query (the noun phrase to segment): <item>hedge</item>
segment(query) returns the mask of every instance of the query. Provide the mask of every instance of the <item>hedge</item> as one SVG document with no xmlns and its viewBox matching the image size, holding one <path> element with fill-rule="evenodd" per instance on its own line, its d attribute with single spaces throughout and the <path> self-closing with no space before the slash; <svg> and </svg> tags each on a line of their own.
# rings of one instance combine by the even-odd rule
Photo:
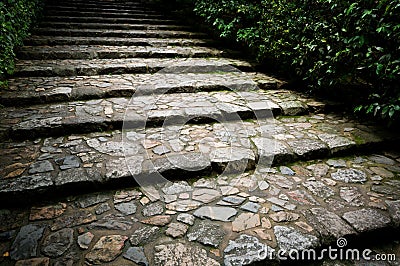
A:
<svg viewBox="0 0 400 266">
<path fill-rule="evenodd" d="M 195 12 L 206 20 L 223 37 L 230 38 L 251 48 L 259 61 L 271 63 L 286 71 L 293 77 L 303 80 L 309 89 L 316 91 L 324 89 L 332 90 L 336 88 L 357 85 L 362 91 L 361 105 L 355 107 L 355 111 L 369 113 L 391 121 L 400 120 L 400 1 L 379 0 L 357 0 L 351 1 L 331 0 L 195 0 Z"/>
<path fill-rule="evenodd" d="M 41 0 L 2 0 L 0 3 L 0 32 L 1 30 L 0 39 L 0 86 L 7 75 L 12 74 L 14 69 L 15 48 L 22 45 L 22 40 L 26 37 L 31 26 L 37 17 L 41 8 Z"/>
</svg>

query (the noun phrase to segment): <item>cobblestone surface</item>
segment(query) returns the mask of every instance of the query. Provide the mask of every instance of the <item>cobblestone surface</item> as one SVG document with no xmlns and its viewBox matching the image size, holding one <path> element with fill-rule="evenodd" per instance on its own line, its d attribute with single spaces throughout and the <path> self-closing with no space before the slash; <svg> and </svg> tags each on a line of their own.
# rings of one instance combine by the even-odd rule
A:
<svg viewBox="0 0 400 266">
<path fill-rule="evenodd" d="M 213 48 L 214 41 L 202 33 L 195 32 L 137 1 L 83 0 L 48 0 L 43 21 L 19 51 L 15 76 L 10 79 L 8 89 L 0 92 L 0 137 L 0 265 L 248 265 L 253 263 L 280 264 L 277 254 L 288 254 L 292 248 L 300 251 L 312 248 L 343 247 L 343 237 L 349 241 L 349 247 L 371 248 L 373 256 L 381 252 L 400 256 L 398 237 L 400 218 L 400 154 L 398 146 L 399 135 L 371 123 L 356 121 L 340 110 L 340 104 L 322 101 L 283 88 L 286 82 L 256 71 L 257 67 L 231 51 Z M 303 262 L 314 265 L 375 265 L 363 260 Z M 377 265 L 400 265 L 398 259 Z M 376 247 L 386 236 L 391 243 Z"/>
<path fill-rule="evenodd" d="M 393 228 L 398 222 L 398 210 L 400 206 L 400 154 L 385 153 L 379 155 L 397 161 L 393 166 L 372 161 L 374 155 L 345 157 L 346 169 L 356 168 L 363 172 L 367 177 L 364 183 L 347 183 L 343 181 L 334 181 L 332 176 L 344 169 L 328 165 L 326 160 L 307 161 L 286 166 L 295 173 L 291 175 L 280 174 L 279 167 L 270 168 L 268 173 L 249 172 L 239 175 L 208 177 L 192 184 L 183 181 L 154 185 L 161 198 L 151 203 L 144 200 L 147 192 L 137 187 L 127 188 L 121 191 L 112 191 L 58 199 L 53 202 L 43 202 L 19 210 L 19 220 L 23 221 L 18 226 L 14 223 L 2 227 L 2 235 L 9 235 L 9 238 L 1 238 L 11 257 L 3 257 L 2 261 L 28 259 L 32 257 L 49 258 L 51 263 L 67 260 L 71 253 L 78 254 L 74 259 L 77 264 L 87 262 L 96 264 L 113 260 L 128 266 L 130 261 L 147 261 L 149 265 L 158 264 L 163 265 L 169 261 L 209 261 L 215 264 L 241 265 L 260 260 L 262 251 L 298 249 L 305 249 L 333 243 L 340 237 L 352 237 L 359 233 L 368 233 L 380 228 Z M 199 190 L 203 190 L 201 183 L 214 184 L 212 190 L 220 192 L 212 200 L 205 202 L 194 200 Z M 232 187 L 235 196 L 244 200 L 236 206 L 220 207 L 219 202 L 226 199 L 222 192 L 227 185 Z M 327 174 L 317 178 L 305 174 L 308 169 L 317 164 L 328 166 Z M 353 205 L 341 191 L 349 188 L 357 190 L 360 194 L 358 207 Z M 328 188 L 333 192 L 330 196 L 324 197 L 304 184 L 316 180 L 321 182 L 318 191 Z M 381 167 L 394 175 L 390 178 L 386 177 L 378 181 L 373 181 L 375 167 Z M 377 193 L 371 190 L 372 186 L 389 186 L 395 188 L 394 193 Z M 261 187 L 250 188 L 244 185 L 255 181 L 266 181 L 270 188 Z M 1 222 L 9 219 L 15 209 L 2 209 Z M 198 250 L 198 257 L 191 257 L 188 253 L 175 251 L 182 248 Z M 292 189 L 281 185 L 281 180 L 274 179 L 277 175 L 293 183 Z M 99 215 L 94 212 L 104 203 L 111 207 Z M 173 193 L 178 196 L 167 204 L 165 200 L 169 195 L 164 192 Z M 248 205 L 259 205 L 258 210 L 247 211 Z M 120 202 L 121 195 L 127 195 L 124 202 Z M 185 207 L 188 200 L 192 201 L 189 209 Z M 180 200 L 179 196 L 186 198 L 185 194 L 189 195 L 187 200 Z M 175 187 L 173 191 L 164 188 L 171 188 L 173 183 Z M 120 208 L 123 203 L 129 204 L 124 208 Z M 132 210 L 129 206 L 135 206 L 135 211 L 125 211 Z M 46 213 L 45 217 L 39 213 Z"/>
</svg>

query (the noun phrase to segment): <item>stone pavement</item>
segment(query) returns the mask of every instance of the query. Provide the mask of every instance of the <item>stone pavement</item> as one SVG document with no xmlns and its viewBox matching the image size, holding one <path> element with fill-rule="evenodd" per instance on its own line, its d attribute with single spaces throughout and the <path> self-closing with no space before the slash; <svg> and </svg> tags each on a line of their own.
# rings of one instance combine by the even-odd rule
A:
<svg viewBox="0 0 400 266">
<path fill-rule="evenodd" d="M 371 123 L 358 121 L 344 113 L 340 104 L 312 98 L 301 93 L 285 89 L 283 81 L 259 72 L 255 64 L 240 57 L 239 53 L 219 48 L 219 43 L 143 5 L 140 1 L 80 0 L 47 1 L 44 19 L 18 52 L 17 69 L 6 90 L 0 91 L 0 245 L 0 265 L 237 265 L 285 263 L 278 255 L 278 250 L 286 254 L 291 250 L 321 249 L 330 246 L 337 248 L 345 236 L 348 246 L 371 248 L 374 254 L 387 252 L 400 256 L 399 234 L 400 216 L 400 153 L 398 147 L 399 135 Z M 326 257 L 315 265 L 370 265 L 368 260 L 329 261 Z M 400 265 L 398 259 L 375 265 Z"/>
</svg>

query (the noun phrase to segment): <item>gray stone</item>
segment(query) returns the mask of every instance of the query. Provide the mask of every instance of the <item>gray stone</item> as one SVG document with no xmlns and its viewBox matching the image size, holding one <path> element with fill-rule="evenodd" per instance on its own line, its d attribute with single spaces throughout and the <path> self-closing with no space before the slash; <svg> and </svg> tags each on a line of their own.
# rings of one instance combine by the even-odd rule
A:
<svg viewBox="0 0 400 266">
<path fill-rule="evenodd" d="M 142 211 L 143 215 L 148 217 L 156 215 L 161 214 L 164 212 L 164 208 L 162 203 L 160 202 L 157 202 L 150 204 L 144 207 Z"/>
<path fill-rule="evenodd" d="M 355 231 L 337 215 L 334 213 L 329 211 L 324 208 L 312 208 L 309 210 L 305 211 L 305 216 L 308 221 L 320 234 L 324 243 L 328 244 L 337 239 L 345 236 L 355 234 Z"/>
<path fill-rule="evenodd" d="M 239 193 L 239 189 L 235 187 L 231 186 L 222 186 L 220 187 L 222 194 L 222 195 L 226 196 L 229 195 L 233 195 Z"/>
<path fill-rule="evenodd" d="M 236 217 L 234 221 L 232 223 L 232 230 L 235 232 L 239 232 L 252 228 L 259 226 L 261 224 L 260 222 L 260 218 L 259 214 L 249 213 L 242 213 L 237 217 Z"/>
<path fill-rule="evenodd" d="M 396 200 L 398 201 L 386 201 L 386 203 L 388 207 L 388 209 L 393 221 L 397 226 L 400 225 L 400 200 Z"/>
<path fill-rule="evenodd" d="M 291 227 L 281 226 L 274 226 L 274 233 L 280 249 L 286 252 L 290 251 L 292 248 L 299 251 L 307 249 L 316 248 L 319 244 L 317 237 L 312 235 L 308 235 L 304 234 L 297 230 Z"/>
<path fill-rule="evenodd" d="M 220 205 L 233 206 L 238 205 L 242 203 L 247 199 L 242 197 L 236 196 L 230 196 L 222 198 L 222 201 L 220 201 L 216 204 Z"/>
<path fill-rule="evenodd" d="M 193 190 L 193 189 L 188 183 L 184 181 L 179 181 L 181 182 L 177 182 L 170 184 L 166 185 L 162 190 L 164 193 L 168 195 L 173 194 L 178 194 L 184 192 L 189 192 Z"/>
<path fill-rule="evenodd" d="M 195 200 L 200 201 L 204 203 L 208 203 L 211 202 L 221 196 L 221 193 L 218 191 L 213 189 L 205 188 L 200 188 L 202 189 L 197 189 L 192 192 L 192 199 Z"/>
<path fill-rule="evenodd" d="M 235 266 L 248 265 L 258 261 L 261 261 L 265 259 L 272 259 L 275 250 L 267 245 L 262 243 L 255 237 L 243 234 L 234 240 L 230 240 L 228 245 L 224 251 L 224 264 L 227 266 Z"/>
<path fill-rule="evenodd" d="M 121 230 L 123 231 L 128 230 L 132 227 L 133 223 L 132 221 L 131 221 L 123 215 L 121 214 L 109 214 L 105 216 L 100 220 L 89 225 L 89 228 L 94 229 L 100 229 L 117 230 Z"/>
<path fill-rule="evenodd" d="M 260 190 L 264 190 L 268 189 L 270 185 L 265 181 L 263 180 L 261 181 L 259 181 L 258 184 Z"/>
<path fill-rule="evenodd" d="M 369 155 L 368 159 L 380 164 L 393 165 L 397 164 L 396 163 L 394 160 L 382 155 L 375 154 L 370 156 Z"/>
<path fill-rule="evenodd" d="M 196 241 L 201 243 L 205 245 L 210 245 L 216 247 L 218 247 L 225 235 L 223 228 L 219 225 L 218 224 L 207 221 L 201 221 L 198 223 L 190 229 L 190 231 L 187 235 L 189 241 Z"/>
<path fill-rule="evenodd" d="M 272 211 L 277 212 L 284 211 L 284 209 L 278 206 L 274 205 L 272 205 L 271 208 Z"/>
<path fill-rule="evenodd" d="M 281 101 L 283 102 L 279 102 L 279 106 L 280 106 L 282 110 L 284 115 L 290 116 L 294 116 L 304 114 L 308 111 L 308 107 L 303 103 L 299 101 Z"/>
<path fill-rule="evenodd" d="M 186 233 L 188 229 L 188 225 L 182 223 L 176 222 L 176 223 L 174 222 L 169 224 L 165 232 L 167 234 L 165 235 L 171 236 L 174 238 L 181 237 Z"/>
<path fill-rule="evenodd" d="M 94 194 L 96 195 L 91 195 L 84 197 L 84 198 L 77 201 L 77 206 L 81 208 L 86 208 L 106 201 L 110 199 L 110 196 L 106 195 L 98 194 Z"/>
<path fill-rule="evenodd" d="M 334 134 L 318 134 L 318 138 L 320 139 L 327 144 L 330 149 L 332 154 L 349 148 L 357 144 L 353 141 L 345 137 Z"/>
<path fill-rule="evenodd" d="M 110 210 L 111 208 L 108 203 L 104 203 L 100 204 L 95 210 L 95 213 L 98 215 L 102 214 Z"/>
<path fill-rule="evenodd" d="M 307 169 L 311 170 L 313 172 L 313 176 L 317 178 L 318 177 L 323 177 L 327 174 L 329 169 L 328 165 L 320 163 L 321 164 L 315 164 L 307 166 Z"/>
<path fill-rule="evenodd" d="M 142 247 L 130 247 L 123 255 L 123 257 L 138 264 L 139 265 L 145 265 L 145 266 L 149 265 L 148 262 L 148 261 L 144 252 L 144 248 Z"/>
<path fill-rule="evenodd" d="M 195 221 L 195 217 L 193 215 L 186 213 L 182 213 L 177 216 L 177 221 L 178 221 L 191 225 L 193 225 Z"/>
<path fill-rule="evenodd" d="M 154 263 L 156 266 L 169 265 L 180 265 L 203 266 L 205 265 L 210 266 L 216 266 L 220 265 L 217 261 L 207 256 L 207 251 L 197 246 L 192 245 L 188 243 L 172 243 L 168 244 L 159 245 L 155 246 Z"/>
<path fill-rule="evenodd" d="M 286 143 L 292 148 L 296 155 L 308 159 L 318 155 L 319 156 L 323 156 L 328 154 L 328 149 L 326 145 L 320 141 L 315 139 L 297 139 L 299 140 L 289 141 Z"/>
<path fill-rule="evenodd" d="M 134 201 L 129 201 L 131 202 L 125 202 L 117 204 L 114 205 L 115 209 L 126 215 L 131 215 L 136 213 L 137 207 Z"/>
<path fill-rule="evenodd" d="M 254 212 L 252 213 L 257 213 L 258 211 L 261 207 L 262 206 L 258 204 L 253 202 L 248 202 L 244 204 L 239 208 L 246 211 Z"/>
<path fill-rule="evenodd" d="M 207 206 L 203 206 L 194 212 L 194 216 L 201 218 L 208 218 L 212 220 L 225 221 L 225 222 L 229 221 L 229 219 L 237 213 L 236 209 L 229 207 L 221 207 Z"/>
<path fill-rule="evenodd" d="M 252 140 L 256 146 L 258 151 L 258 154 L 260 158 L 258 164 L 259 167 L 269 167 L 274 162 L 283 162 L 289 160 L 291 160 L 294 156 L 293 152 L 283 142 L 272 139 L 266 138 L 256 137 L 258 138 L 252 138 Z"/>
<path fill-rule="evenodd" d="M 282 166 L 279 168 L 281 173 L 285 175 L 289 175 L 291 176 L 295 175 L 295 172 L 291 169 L 290 168 L 285 166 Z"/>
<path fill-rule="evenodd" d="M 363 183 L 367 181 L 367 177 L 365 173 L 363 171 L 351 168 L 347 169 L 340 169 L 336 172 L 331 174 L 332 179 L 343 182 L 348 183 Z"/>
<path fill-rule="evenodd" d="M 58 164 L 60 165 L 60 169 L 63 170 L 74 168 L 79 168 L 80 166 L 80 160 L 77 156 L 73 155 L 71 155 L 63 158 L 57 159 L 55 160 L 57 164 Z"/>
<path fill-rule="evenodd" d="M 54 171 L 54 168 L 50 161 L 46 160 L 42 160 L 44 161 L 39 161 L 32 164 L 31 164 L 29 169 L 28 172 L 30 174 L 42 173 L 47 172 Z"/>
<path fill-rule="evenodd" d="M 393 178 L 394 176 L 395 175 L 391 172 L 382 167 L 370 167 L 371 172 L 372 171 L 379 176 L 385 178 Z M 372 181 L 372 176 L 371 179 Z"/>
<path fill-rule="evenodd" d="M 396 199 L 394 200 L 400 199 L 400 181 L 398 180 L 389 180 L 391 181 L 387 181 L 380 185 L 372 185 L 371 190 L 378 193 L 383 194 L 389 195 L 391 199 Z"/>
<path fill-rule="evenodd" d="M 352 211 L 344 213 L 342 217 L 354 228 L 359 232 L 365 232 L 383 228 L 389 226 L 391 219 L 387 215 L 380 212 L 374 209 L 359 209 L 361 210 Z"/>
<path fill-rule="evenodd" d="M 38 251 L 38 243 L 41 238 L 46 227 L 34 224 L 29 224 L 22 227 L 18 233 L 11 247 L 10 255 L 11 259 L 16 260 L 27 259 L 32 257 L 36 257 L 38 254 L 37 249 Z"/>
<path fill-rule="evenodd" d="M 179 200 L 181 201 L 176 201 L 168 204 L 167 203 L 166 208 L 170 210 L 184 212 L 196 209 L 201 206 L 201 203 L 197 201 L 191 200 Z"/>
<path fill-rule="evenodd" d="M 348 166 L 346 165 L 346 161 L 342 159 L 336 159 L 338 160 L 330 159 L 326 162 L 329 166 L 331 166 L 336 168 L 340 168 Z"/>
<path fill-rule="evenodd" d="M 171 152 L 171 150 L 167 147 L 163 145 L 160 145 L 156 147 L 152 150 L 155 154 L 159 155 L 163 155 Z"/>
<path fill-rule="evenodd" d="M 304 186 L 315 195 L 324 199 L 334 195 L 335 194 L 334 191 L 323 183 L 319 181 L 307 181 L 303 183 Z"/>
<path fill-rule="evenodd" d="M 94 237 L 94 236 L 91 232 L 87 232 L 83 234 L 78 236 L 77 242 L 80 248 L 84 249 L 88 249 Z"/>
<path fill-rule="evenodd" d="M 164 195 L 164 202 L 166 203 L 170 203 L 177 200 L 177 195 Z"/>
<path fill-rule="evenodd" d="M 287 204 L 289 203 L 285 200 L 280 199 L 275 197 L 270 197 L 272 198 L 267 198 L 267 202 L 268 201 L 279 206 L 283 207 Z"/>
<path fill-rule="evenodd" d="M 127 239 L 127 236 L 117 235 L 110 235 L 101 237 L 90 252 L 86 254 L 85 259 L 90 263 L 98 265 L 113 261 L 115 259 L 121 254 L 125 244 L 124 244 Z"/>
<path fill-rule="evenodd" d="M 155 226 L 144 226 L 134 231 L 129 240 L 130 240 L 131 244 L 135 246 L 143 245 L 152 241 L 156 238 L 157 235 L 160 231 L 159 227 Z"/>
<path fill-rule="evenodd" d="M 215 180 L 216 179 L 208 179 L 202 178 L 193 183 L 193 186 L 197 188 L 205 188 L 216 189 L 217 187 Z"/>
<path fill-rule="evenodd" d="M 42 251 L 44 254 L 50 257 L 56 257 L 60 256 L 66 252 L 71 246 L 73 242 L 73 240 L 74 230 L 70 228 L 65 228 L 51 234 L 47 237 L 44 239 Z"/>
</svg>

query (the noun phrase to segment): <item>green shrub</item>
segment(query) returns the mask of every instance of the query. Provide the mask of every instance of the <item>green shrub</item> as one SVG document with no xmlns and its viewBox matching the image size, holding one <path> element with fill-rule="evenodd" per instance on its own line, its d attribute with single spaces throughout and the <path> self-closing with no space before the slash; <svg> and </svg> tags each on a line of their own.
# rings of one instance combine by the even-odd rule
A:
<svg viewBox="0 0 400 266">
<path fill-rule="evenodd" d="M 13 73 L 14 67 L 15 48 L 22 45 L 22 41 L 27 35 L 32 22 L 36 19 L 38 12 L 41 9 L 40 0 L 2 0 L 0 3 L 0 32 L 1 30 L 0 39 L 0 82 L 4 80 L 5 76 Z"/>
<path fill-rule="evenodd" d="M 400 1 L 380 0 L 357 0 L 353 1 L 333 0 L 300 0 L 296 1 L 284 0 L 195 0 L 195 11 L 220 32 L 220 36 L 230 38 L 251 47 L 260 62 L 266 62 L 279 66 L 293 77 L 301 78 L 310 89 L 317 90 L 357 84 L 364 88 L 362 103 L 356 110 L 374 114 L 385 119 L 394 120 L 400 116 Z"/>
</svg>

